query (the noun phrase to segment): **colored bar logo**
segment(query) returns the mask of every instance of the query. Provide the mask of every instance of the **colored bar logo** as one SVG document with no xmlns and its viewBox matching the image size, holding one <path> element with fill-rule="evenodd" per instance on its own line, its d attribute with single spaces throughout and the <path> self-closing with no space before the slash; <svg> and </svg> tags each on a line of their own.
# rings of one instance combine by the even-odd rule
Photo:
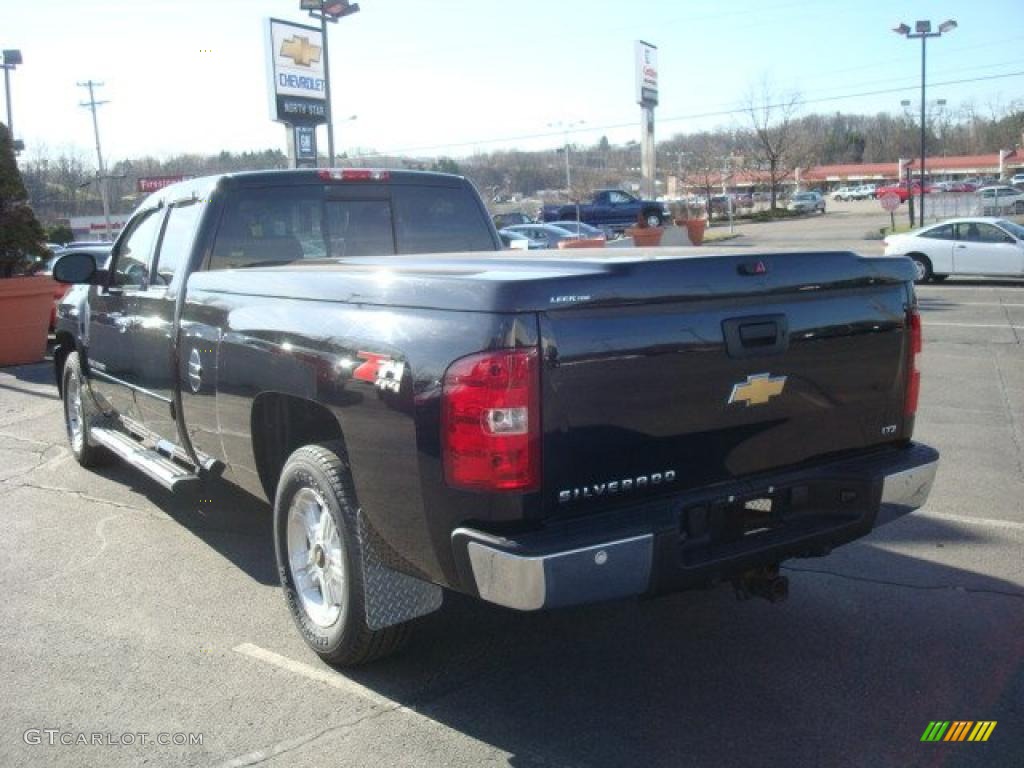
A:
<svg viewBox="0 0 1024 768">
<path fill-rule="evenodd" d="M 920 740 L 924 742 L 936 742 L 940 741 L 955 742 L 961 742 L 965 741 L 978 742 L 988 741 L 998 721 L 930 721 Z"/>
</svg>

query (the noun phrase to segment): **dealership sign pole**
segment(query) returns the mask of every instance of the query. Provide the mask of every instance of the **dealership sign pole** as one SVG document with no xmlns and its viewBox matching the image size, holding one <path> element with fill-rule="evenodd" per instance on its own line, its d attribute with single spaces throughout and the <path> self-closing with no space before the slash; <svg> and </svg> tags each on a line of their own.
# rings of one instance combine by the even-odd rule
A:
<svg viewBox="0 0 1024 768">
<path fill-rule="evenodd" d="M 636 90 L 637 102 L 642 108 L 641 168 L 644 187 L 644 196 L 649 199 L 654 199 L 656 192 L 656 163 L 654 125 L 654 109 L 658 102 L 657 47 L 643 41 L 637 40 L 635 45 L 636 59 Z"/>
<path fill-rule="evenodd" d="M 317 28 L 271 18 L 267 20 L 265 39 L 269 46 L 267 55 L 270 107 L 271 119 L 288 125 L 288 149 L 292 167 L 317 167 L 316 126 L 327 121 L 329 106 L 326 84 L 326 63 L 323 54 L 323 33 Z"/>
</svg>

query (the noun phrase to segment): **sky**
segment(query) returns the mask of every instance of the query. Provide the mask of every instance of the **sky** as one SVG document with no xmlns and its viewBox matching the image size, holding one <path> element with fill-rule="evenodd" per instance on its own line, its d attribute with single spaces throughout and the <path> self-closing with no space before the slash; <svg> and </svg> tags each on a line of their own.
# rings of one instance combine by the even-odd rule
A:
<svg viewBox="0 0 1024 768">
<path fill-rule="evenodd" d="M 371 148 L 383 153 L 464 157 L 481 150 L 553 148 L 566 140 L 562 126 L 574 125 L 568 138 L 575 143 L 595 143 L 603 134 L 614 144 L 640 139 L 640 109 L 635 102 L 635 39 L 657 45 L 660 103 L 656 111 L 656 138 L 713 127 L 745 125 L 741 108 L 746 94 L 766 81 L 776 93 L 800 93 L 803 112 L 901 112 L 900 99 L 919 100 L 920 44 L 889 31 L 900 22 L 957 20 L 958 29 L 928 43 L 928 100 L 944 98 L 952 108 L 970 99 L 982 111 L 1024 97 L 1024 2 L 1020 0 L 957 2 L 909 0 L 731 0 L 727 3 L 657 0 L 360 0 L 361 11 L 328 28 L 337 153 Z M 313 24 L 294 0 L 54 0 L 24 4 L 6 0 L 0 15 L 0 47 L 21 49 L 25 63 L 11 74 L 15 135 L 26 142 L 28 155 L 74 150 L 94 159 L 93 127 L 79 80 L 101 80 L 99 124 L 107 164 L 132 157 L 286 148 L 285 127 L 269 119 L 264 37 L 267 16 Z M 319 149 L 327 149 L 322 128 Z"/>
</svg>

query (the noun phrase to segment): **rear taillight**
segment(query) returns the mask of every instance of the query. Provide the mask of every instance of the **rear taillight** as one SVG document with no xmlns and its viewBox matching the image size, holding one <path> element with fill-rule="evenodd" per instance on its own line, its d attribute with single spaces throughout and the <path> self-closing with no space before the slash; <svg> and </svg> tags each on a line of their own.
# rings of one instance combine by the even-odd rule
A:
<svg viewBox="0 0 1024 768">
<path fill-rule="evenodd" d="M 328 181 L 388 181 L 390 177 L 390 172 L 385 170 L 355 169 L 325 169 L 318 172 L 319 178 Z"/>
<path fill-rule="evenodd" d="M 442 393 L 442 447 L 445 478 L 449 486 L 474 491 L 537 491 L 540 485 L 540 379 L 537 349 L 504 349 L 467 356 L 452 363 L 444 377 Z"/>
<path fill-rule="evenodd" d="M 909 417 L 914 416 L 917 410 L 920 390 L 920 372 L 917 366 L 917 361 L 922 349 L 922 333 L 921 316 L 916 308 L 911 308 L 907 314 L 907 327 L 909 332 L 908 345 L 908 355 L 907 364 L 908 376 L 906 388 L 904 414 Z"/>
</svg>

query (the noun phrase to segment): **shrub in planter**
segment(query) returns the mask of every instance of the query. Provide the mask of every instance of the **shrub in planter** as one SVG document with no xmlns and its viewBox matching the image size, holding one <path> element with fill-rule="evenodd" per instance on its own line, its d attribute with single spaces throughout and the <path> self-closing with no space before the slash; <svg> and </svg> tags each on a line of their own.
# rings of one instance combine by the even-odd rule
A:
<svg viewBox="0 0 1024 768">
<path fill-rule="evenodd" d="M 16 163 L 10 133 L 5 125 L 0 124 L 0 366 L 32 362 L 42 359 L 45 353 L 50 312 L 55 287 L 51 277 L 31 276 L 48 254 L 44 244 L 44 232 L 27 201 L 27 193 Z"/>
<path fill-rule="evenodd" d="M 650 227 L 644 215 L 640 214 L 637 218 L 637 222 L 635 226 L 626 229 L 624 234 L 633 239 L 635 246 L 640 247 L 659 246 L 665 231 L 659 227 Z"/>
<path fill-rule="evenodd" d="M 604 248 L 606 240 L 602 237 L 597 238 L 586 238 L 568 239 L 559 241 L 557 245 L 558 249 L 600 248 Z"/>
<path fill-rule="evenodd" d="M 704 207 L 699 205 L 679 204 L 672 207 L 674 223 L 678 226 L 685 227 L 691 244 L 695 246 L 702 244 L 707 223 L 704 217 Z"/>
</svg>

